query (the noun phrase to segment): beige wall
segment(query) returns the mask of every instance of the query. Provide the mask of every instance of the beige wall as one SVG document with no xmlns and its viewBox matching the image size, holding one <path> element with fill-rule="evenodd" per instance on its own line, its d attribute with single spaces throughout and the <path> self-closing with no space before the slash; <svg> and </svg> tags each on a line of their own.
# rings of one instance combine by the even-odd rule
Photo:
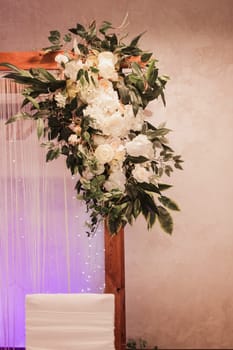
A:
<svg viewBox="0 0 233 350">
<path fill-rule="evenodd" d="M 37 49 L 47 45 L 46 37 L 50 29 L 66 29 L 79 21 L 88 23 L 92 19 L 113 21 L 117 26 L 128 10 L 130 22 L 129 30 L 132 36 L 147 29 L 144 39 L 144 47 L 154 51 L 160 60 L 161 71 L 170 75 L 172 79 L 167 88 L 167 107 L 165 111 L 159 102 L 152 105 L 154 121 L 167 119 L 169 127 L 173 128 L 172 143 L 175 149 L 182 154 L 185 160 L 185 171 L 176 173 L 172 180 L 175 186 L 169 193 L 179 202 L 182 212 L 175 215 L 175 229 L 172 237 L 163 234 L 157 225 L 150 233 L 146 233 L 144 221 L 140 219 L 134 226 L 126 229 L 126 275 L 127 297 L 127 322 L 128 336 L 145 338 L 162 348 L 233 348 L 233 214 L 233 167 L 232 163 L 233 149 L 233 107 L 232 96 L 233 74 L 233 0 L 181 0 L 107 1 L 51 0 L 31 1 L 0 0 L 0 51 L 9 51 Z"/>
</svg>

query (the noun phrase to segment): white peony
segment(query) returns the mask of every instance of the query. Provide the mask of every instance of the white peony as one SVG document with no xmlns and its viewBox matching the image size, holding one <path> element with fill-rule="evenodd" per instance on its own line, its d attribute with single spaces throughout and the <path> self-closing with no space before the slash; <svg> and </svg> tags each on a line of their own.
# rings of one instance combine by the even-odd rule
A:
<svg viewBox="0 0 233 350">
<path fill-rule="evenodd" d="M 100 164 L 104 164 L 109 162 L 113 159 L 114 155 L 114 151 L 111 145 L 107 144 L 100 144 L 96 149 L 94 154 L 96 158 Z"/>
<path fill-rule="evenodd" d="M 122 191 L 126 190 L 125 189 L 126 178 L 122 171 L 119 170 L 119 171 L 112 172 L 109 177 L 107 181 L 105 182 L 104 186 L 107 191 L 111 191 L 113 189 L 118 189 Z"/>
<path fill-rule="evenodd" d="M 148 170 L 144 167 L 136 163 L 135 168 L 132 172 L 132 174 L 137 181 L 140 182 L 145 182 L 149 183 L 151 178 L 153 175 L 152 169 Z"/>
<path fill-rule="evenodd" d="M 117 61 L 116 57 L 113 53 L 109 51 L 107 51 L 99 53 L 98 58 L 98 64 L 97 69 L 98 67 L 100 76 L 106 79 L 110 79 L 114 81 L 118 80 L 118 75 L 116 71 L 115 70 L 115 65 Z"/>
<path fill-rule="evenodd" d="M 69 60 L 67 56 L 63 54 L 58 54 L 57 56 L 56 54 L 55 60 L 57 63 L 62 64 L 62 63 L 66 64 Z"/>
<path fill-rule="evenodd" d="M 133 140 L 126 143 L 126 149 L 128 154 L 135 157 L 142 156 L 144 156 L 150 159 L 152 159 L 154 156 L 154 152 L 153 145 L 149 140 L 146 135 L 141 134 L 137 136 L 133 139 Z"/>
<path fill-rule="evenodd" d="M 117 137 L 123 137 L 127 135 L 127 126 L 125 123 L 124 119 L 121 115 L 120 112 L 115 112 L 115 113 L 107 117 L 103 122 L 101 129 L 105 135 L 109 135 Z"/>
</svg>

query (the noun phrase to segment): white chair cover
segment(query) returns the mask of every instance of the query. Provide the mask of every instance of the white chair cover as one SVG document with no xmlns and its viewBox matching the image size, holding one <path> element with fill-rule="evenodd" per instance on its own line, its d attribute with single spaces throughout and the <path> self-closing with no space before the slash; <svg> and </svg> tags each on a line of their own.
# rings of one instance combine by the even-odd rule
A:
<svg viewBox="0 0 233 350">
<path fill-rule="evenodd" d="M 114 295 L 108 294 L 34 294 L 26 296 L 26 350 L 56 350 L 60 349 L 65 350 L 114 350 Z"/>
</svg>

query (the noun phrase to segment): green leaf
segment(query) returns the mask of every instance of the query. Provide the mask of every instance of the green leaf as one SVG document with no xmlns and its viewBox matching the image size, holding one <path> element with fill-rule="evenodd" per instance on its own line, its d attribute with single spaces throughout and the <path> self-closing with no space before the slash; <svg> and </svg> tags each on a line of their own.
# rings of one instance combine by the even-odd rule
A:
<svg viewBox="0 0 233 350">
<path fill-rule="evenodd" d="M 133 215 L 135 219 L 137 218 L 141 211 L 141 203 L 139 199 L 137 197 L 136 199 L 133 203 Z"/>
<path fill-rule="evenodd" d="M 161 206 L 159 206 L 157 207 L 159 212 L 158 217 L 159 222 L 162 228 L 166 233 L 171 234 L 173 230 L 173 221 L 171 216 L 167 210 L 163 207 Z"/>
<path fill-rule="evenodd" d="M 106 219 L 107 226 L 108 230 L 111 235 L 115 235 L 115 234 L 119 233 L 119 232 L 122 227 L 122 222 L 120 217 L 118 216 L 117 218 L 114 212 L 115 207 L 113 209 L 109 214 Z"/>
<path fill-rule="evenodd" d="M 61 42 L 60 41 L 61 35 L 59 31 L 55 30 L 54 31 L 50 31 L 50 37 L 49 35 L 48 39 L 52 44 L 57 45 Z"/>
<path fill-rule="evenodd" d="M 162 89 L 160 94 L 164 105 L 166 108 L 166 102 L 165 95 L 163 91 Z"/>
<path fill-rule="evenodd" d="M 74 34 L 78 35 L 82 38 L 85 38 L 87 34 L 86 30 L 85 29 L 83 25 L 82 27 L 82 25 L 78 23 L 76 27 L 77 28 L 73 28 L 69 29 L 70 32 Z"/>
<path fill-rule="evenodd" d="M 17 72 L 22 73 L 22 70 L 12 64 L 6 62 L 2 62 L 1 61 L 0 66 L 6 67 L 12 70 Z"/>
<path fill-rule="evenodd" d="M 132 162 L 133 163 L 137 164 L 139 163 L 143 163 L 149 160 L 149 159 L 143 156 L 140 156 L 136 157 L 128 155 L 127 158 L 127 160 Z"/>
<path fill-rule="evenodd" d="M 152 53 L 143 53 L 141 56 L 141 60 L 142 62 L 146 62 L 149 61 L 150 57 L 151 59 Z"/>
<path fill-rule="evenodd" d="M 160 183 L 159 185 L 158 183 L 159 190 L 162 191 L 166 190 L 172 187 L 172 185 L 164 184 Z"/>
<path fill-rule="evenodd" d="M 112 23 L 107 21 L 103 21 L 101 27 L 99 28 L 99 32 L 103 34 L 104 36 L 108 30 L 113 28 L 112 25 Z"/>
<path fill-rule="evenodd" d="M 132 68 L 133 73 L 137 74 L 140 78 L 141 77 L 143 76 L 141 68 L 139 64 L 135 62 L 133 62 L 131 66 Z"/>
<path fill-rule="evenodd" d="M 44 124 L 43 119 L 39 118 L 36 120 L 37 126 L 37 134 L 39 140 L 43 134 L 44 130 Z"/>
<path fill-rule="evenodd" d="M 85 70 L 84 73 L 85 78 L 88 83 L 90 83 L 88 72 L 89 71 Z"/>
<path fill-rule="evenodd" d="M 100 70 L 95 67 L 91 66 L 90 69 L 93 73 L 98 73 L 99 71 Z"/>
<path fill-rule="evenodd" d="M 71 34 L 69 33 L 67 34 L 65 34 L 63 38 L 64 41 L 66 42 L 70 42 L 72 39 Z"/>
<path fill-rule="evenodd" d="M 81 70 L 80 68 L 77 74 L 77 80 L 81 80 L 80 79 L 84 74 L 84 69 L 81 68 Z"/>
<path fill-rule="evenodd" d="M 151 131 L 153 130 L 148 130 L 146 133 L 146 135 L 151 139 L 149 140 L 153 140 L 160 136 L 164 136 L 168 134 L 171 130 L 166 128 L 162 128 L 160 129 L 155 130 Z"/>
<path fill-rule="evenodd" d="M 179 163 L 176 163 L 175 162 L 174 167 L 178 169 L 183 170 L 183 168 Z"/>
<path fill-rule="evenodd" d="M 165 171 L 164 169 L 166 175 L 170 177 L 171 173 L 172 171 L 173 173 L 173 169 L 170 165 L 166 165 L 165 167 Z"/>
<path fill-rule="evenodd" d="M 138 186 L 144 190 L 151 192 L 157 193 L 160 194 L 160 192 L 159 188 L 155 185 L 151 183 L 143 182 L 139 183 L 138 182 Z"/>
<path fill-rule="evenodd" d="M 146 72 L 146 76 L 147 82 L 153 72 L 155 65 L 155 59 L 152 59 L 149 64 L 148 68 Z"/>
<path fill-rule="evenodd" d="M 155 212 L 148 212 L 147 221 L 147 227 L 148 229 L 152 228 L 155 223 L 157 215 Z"/>
<path fill-rule="evenodd" d="M 60 44 L 57 44 L 59 45 L 50 45 L 52 46 L 42 48 L 42 49 L 44 52 L 46 54 L 50 52 L 54 52 L 59 51 L 62 47 L 64 45 Z"/>
<path fill-rule="evenodd" d="M 25 99 L 31 102 L 33 106 L 37 109 L 40 109 L 39 103 L 32 97 L 28 95 L 29 96 L 25 96 Z"/>
<path fill-rule="evenodd" d="M 25 112 L 20 112 L 22 113 L 18 113 L 8 119 L 5 124 L 6 124 L 6 125 L 14 122 L 21 119 L 31 119 L 32 117 L 31 115 Z"/>
<path fill-rule="evenodd" d="M 169 198 L 165 196 L 160 196 L 162 197 L 158 197 L 158 200 L 166 207 L 172 210 L 179 211 L 180 211 L 179 207 L 178 207 L 177 203 L 176 203 L 172 200 Z"/>
<path fill-rule="evenodd" d="M 59 157 L 60 153 L 60 149 L 58 148 L 54 149 L 50 149 L 47 153 L 46 158 L 46 162 L 51 161 Z"/>
<path fill-rule="evenodd" d="M 89 52 L 88 48 L 86 48 L 88 47 L 83 44 L 79 43 L 78 46 L 78 47 L 82 54 L 87 55 Z"/>
<path fill-rule="evenodd" d="M 56 79 L 51 73 L 46 70 L 42 68 L 38 68 L 38 72 L 46 79 L 48 79 L 46 80 L 52 82 L 56 81 Z"/>
<path fill-rule="evenodd" d="M 142 32 L 142 33 L 138 35 L 133 39 L 132 40 L 129 46 L 132 47 L 138 46 L 137 45 L 139 41 L 143 34 L 144 36 L 145 32 L 146 31 Z"/>
</svg>

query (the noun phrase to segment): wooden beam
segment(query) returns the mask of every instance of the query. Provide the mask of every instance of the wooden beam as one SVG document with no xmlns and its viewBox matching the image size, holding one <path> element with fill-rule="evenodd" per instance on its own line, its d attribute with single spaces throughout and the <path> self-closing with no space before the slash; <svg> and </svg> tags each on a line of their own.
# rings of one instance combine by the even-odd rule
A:
<svg viewBox="0 0 233 350">
<path fill-rule="evenodd" d="M 55 57 L 58 53 L 56 52 L 49 53 L 45 55 L 41 52 L 37 51 L 34 51 L 30 52 L 0 52 L 0 63 L 5 62 L 10 63 L 22 69 L 38 68 L 42 68 L 50 70 L 56 69 L 58 68 L 57 64 L 54 59 Z M 0 66 L 0 70 L 4 71 L 7 68 Z"/>
</svg>

